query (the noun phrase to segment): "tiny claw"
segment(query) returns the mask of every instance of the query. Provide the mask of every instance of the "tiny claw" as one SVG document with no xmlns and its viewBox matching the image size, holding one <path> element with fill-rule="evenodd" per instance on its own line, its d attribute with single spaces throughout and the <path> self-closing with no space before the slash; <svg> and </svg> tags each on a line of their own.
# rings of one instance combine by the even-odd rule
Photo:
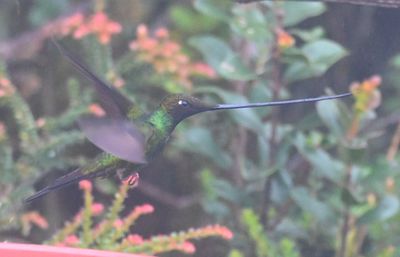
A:
<svg viewBox="0 0 400 257">
<path fill-rule="evenodd" d="M 136 171 L 135 173 L 129 176 L 123 180 L 125 182 L 123 183 L 127 183 L 131 188 L 137 187 L 139 183 L 139 178 L 140 178 L 138 173 Z"/>
</svg>

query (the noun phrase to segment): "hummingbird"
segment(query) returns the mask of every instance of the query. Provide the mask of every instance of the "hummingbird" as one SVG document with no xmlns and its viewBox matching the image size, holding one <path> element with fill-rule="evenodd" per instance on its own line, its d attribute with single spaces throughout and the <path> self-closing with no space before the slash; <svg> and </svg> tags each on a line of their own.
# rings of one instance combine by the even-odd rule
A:
<svg viewBox="0 0 400 257">
<path fill-rule="evenodd" d="M 261 107 L 314 102 L 318 101 L 334 99 L 350 96 L 352 93 L 347 93 L 313 98 L 257 103 L 235 104 L 208 104 L 193 96 L 181 94 L 174 94 L 166 96 L 155 110 L 149 114 L 144 113 L 134 103 L 124 96 L 112 86 L 108 84 L 97 76 L 86 66 L 57 42 L 53 41 L 63 56 L 85 77 L 89 80 L 99 96 L 100 101 L 106 113 L 104 117 L 85 116 L 79 119 L 78 124 L 86 137 L 91 142 L 103 151 L 90 163 L 54 180 L 51 184 L 26 199 L 25 202 L 30 202 L 53 191 L 85 179 L 93 179 L 97 177 L 107 177 L 115 174 L 122 179 L 126 179 L 142 169 L 158 155 L 167 143 L 175 127 L 183 120 L 194 115 L 205 112 L 224 110 Z"/>
</svg>

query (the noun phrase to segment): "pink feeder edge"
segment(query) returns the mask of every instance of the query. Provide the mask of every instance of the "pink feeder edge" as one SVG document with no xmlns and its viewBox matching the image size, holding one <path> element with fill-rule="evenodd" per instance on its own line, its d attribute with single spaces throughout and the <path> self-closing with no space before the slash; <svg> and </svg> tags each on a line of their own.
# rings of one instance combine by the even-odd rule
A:
<svg viewBox="0 0 400 257">
<path fill-rule="evenodd" d="M 61 247 L 42 245 L 29 244 L 11 243 L 3 242 L 5 243 L 0 243 L 0 256 L 3 257 L 61 257 L 152 257 L 150 256 L 116 252 L 97 250 L 76 248 L 66 247 Z"/>
</svg>

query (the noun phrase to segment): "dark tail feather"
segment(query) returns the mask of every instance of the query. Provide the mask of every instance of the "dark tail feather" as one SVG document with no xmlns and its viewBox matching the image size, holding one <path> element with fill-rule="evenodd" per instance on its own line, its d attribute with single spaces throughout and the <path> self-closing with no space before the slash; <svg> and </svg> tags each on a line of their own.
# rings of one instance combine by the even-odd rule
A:
<svg viewBox="0 0 400 257">
<path fill-rule="evenodd" d="M 53 191 L 67 186 L 71 184 L 79 181 L 85 179 L 91 178 L 95 176 L 96 174 L 84 174 L 82 173 L 81 169 L 76 169 L 76 170 L 66 175 L 56 179 L 52 184 L 46 187 L 39 191 L 35 194 L 29 197 L 24 200 L 25 203 L 29 203 Z"/>
</svg>

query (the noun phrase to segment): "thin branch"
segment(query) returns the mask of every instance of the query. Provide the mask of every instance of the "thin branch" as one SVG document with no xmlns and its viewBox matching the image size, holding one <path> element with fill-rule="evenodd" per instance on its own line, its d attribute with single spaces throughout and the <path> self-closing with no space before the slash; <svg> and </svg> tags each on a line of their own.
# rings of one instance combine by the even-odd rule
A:
<svg viewBox="0 0 400 257">
<path fill-rule="evenodd" d="M 399 8 L 400 6 L 400 0 L 303 0 L 304 1 L 323 2 L 331 3 L 350 4 L 359 5 L 374 6 L 378 7 L 395 8 Z M 241 3 L 247 3 L 258 2 L 267 1 L 265 0 L 236 0 L 236 2 Z M 303 1 L 302 0 L 293 0 L 295 2 Z"/>
</svg>

